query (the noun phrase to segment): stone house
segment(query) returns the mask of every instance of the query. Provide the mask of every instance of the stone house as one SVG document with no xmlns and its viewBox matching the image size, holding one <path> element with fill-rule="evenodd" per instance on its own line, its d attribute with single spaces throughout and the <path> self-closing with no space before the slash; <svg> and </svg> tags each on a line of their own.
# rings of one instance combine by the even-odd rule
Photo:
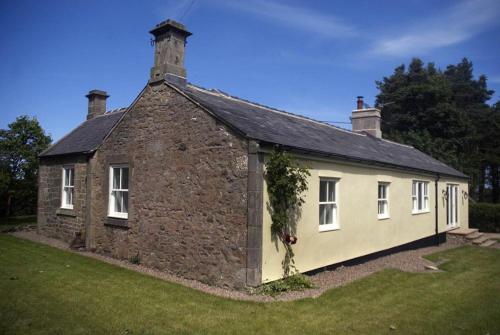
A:
<svg viewBox="0 0 500 335">
<path fill-rule="evenodd" d="M 155 55 L 149 81 L 129 107 L 106 112 L 107 92 L 96 90 L 89 91 L 87 120 L 40 155 L 38 218 L 38 233 L 74 244 L 80 243 L 90 250 L 122 259 L 138 258 L 142 264 L 215 285 L 234 287 L 253 286 L 280 278 L 282 274 L 283 247 L 271 239 L 269 213 L 266 207 L 268 197 L 264 175 L 265 161 L 275 145 L 281 146 L 310 168 L 309 187 L 296 233 L 299 242 L 294 246 L 296 266 L 301 271 L 308 271 L 419 242 L 428 242 L 459 226 L 468 228 L 468 178 L 462 173 L 411 147 L 383 139 L 380 129 L 380 110 L 364 107 L 361 97 L 352 115 L 353 132 L 241 99 L 217 90 L 209 90 L 187 83 L 184 65 L 184 51 L 187 37 L 191 35 L 182 24 L 168 20 L 154 27 Z"/>
</svg>

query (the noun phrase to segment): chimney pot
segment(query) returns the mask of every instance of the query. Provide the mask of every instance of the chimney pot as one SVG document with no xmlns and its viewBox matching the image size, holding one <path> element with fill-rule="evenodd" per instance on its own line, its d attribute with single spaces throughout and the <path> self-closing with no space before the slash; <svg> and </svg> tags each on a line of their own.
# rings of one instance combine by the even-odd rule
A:
<svg viewBox="0 0 500 335">
<path fill-rule="evenodd" d="M 358 110 L 363 109 L 364 104 L 363 97 L 364 96 L 357 96 L 357 108 Z"/>
<path fill-rule="evenodd" d="M 86 96 L 88 99 L 88 109 L 87 120 L 94 118 L 97 116 L 105 114 L 106 110 L 106 99 L 110 96 L 104 91 L 95 89 L 90 91 Z"/>
</svg>

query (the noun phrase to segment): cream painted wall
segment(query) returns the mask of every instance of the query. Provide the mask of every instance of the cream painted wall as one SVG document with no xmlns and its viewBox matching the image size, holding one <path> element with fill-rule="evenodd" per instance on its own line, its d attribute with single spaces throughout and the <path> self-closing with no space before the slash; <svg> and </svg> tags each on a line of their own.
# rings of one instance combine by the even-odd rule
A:
<svg viewBox="0 0 500 335">
<path fill-rule="evenodd" d="M 308 179 L 309 188 L 305 195 L 305 202 L 302 208 L 302 215 L 297 226 L 298 243 L 293 246 L 296 266 L 300 273 L 387 249 L 433 235 L 435 231 L 435 175 L 420 175 L 368 166 L 354 165 L 329 161 L 317 161 L 300 159 L 301 163 L 309 167 L 311 175 Z M 270 233 L 271 219 L 266 205 L 268 201 L 267 186 L 264 181 L 263 249 L 262 281 L 266 282 L 282 278 L 283 271 L 281 263 L 284 255 L 283 247 L 280 242 L 274 242 Z M 320 177 L 337 178 L 337 217 L 340 228 L 336 230 L 319 232 L 319 183 Z M 468 182 L 462 179 L 448 179 L 442 177 L 438 184 L 439 214 L 439 233 L 449 229 L 446 224 L 446 202 L 443 195 L 447 183 L 459 184 L 459 226 L 468 228 L 468 201 L 463 192 L 468 192 Z M 429 181 L 429 212 L 420 214 L 412 214 L 412 204 L 411 193 L 413 180 Z M 390 217 L 386 219 L 377 219 L 378 182 L 389 182 L 389 209 Z"/>
</svg>

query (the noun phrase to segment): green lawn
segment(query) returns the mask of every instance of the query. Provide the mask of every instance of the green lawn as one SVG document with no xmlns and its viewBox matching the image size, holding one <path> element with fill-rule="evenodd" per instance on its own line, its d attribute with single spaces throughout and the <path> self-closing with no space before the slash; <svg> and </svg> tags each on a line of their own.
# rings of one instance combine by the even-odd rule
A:
<svg viewBox="0 0 500 335">
<path fill-rule="evenodd" d="M 432 255 L 432 259 L 444 258 L 450 261 L 442 266 L 445 272 L 413 274 L 392 270 L 383 271 L 343 287 L 328 291 L 319 298 L 289 302 L 263 303 L 239 302 L 213 296 L 81 256 L 42 245 L 0 234 L 0 334 L 248 334 L 340 334 L 351 333 L 376 334 L 380 333 L 401 334 L 500 334 L 500 250 L 475 247 L 464 247 Z M 396 329 L 389 329 L 392 324 Z"/>
<path fill-rule="evenodd" d="M 27 216 L 22 216 L 10 217 L 6 218 L 4 217 L 0 217 L 0 232 L 8 230 L 15 227 L 27 225 L 36 225 L 36 215 L 25 215 Z"/>
</svg>

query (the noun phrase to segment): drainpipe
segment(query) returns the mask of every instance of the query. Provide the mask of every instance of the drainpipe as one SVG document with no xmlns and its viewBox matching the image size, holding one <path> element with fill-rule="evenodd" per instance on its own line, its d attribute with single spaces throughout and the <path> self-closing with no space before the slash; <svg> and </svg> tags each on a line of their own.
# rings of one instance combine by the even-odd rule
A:
<svg viewBox="0 0 500 335">
<path fill-rule="evenodd" d="M 440 246 L 439 245 L 439 241 L 438 222 L 438 183 L 440 179 L 440 175 L 438 174 L 436 179 L 435 182 L 435 233 L 436 245 Z"/>
</svg>

